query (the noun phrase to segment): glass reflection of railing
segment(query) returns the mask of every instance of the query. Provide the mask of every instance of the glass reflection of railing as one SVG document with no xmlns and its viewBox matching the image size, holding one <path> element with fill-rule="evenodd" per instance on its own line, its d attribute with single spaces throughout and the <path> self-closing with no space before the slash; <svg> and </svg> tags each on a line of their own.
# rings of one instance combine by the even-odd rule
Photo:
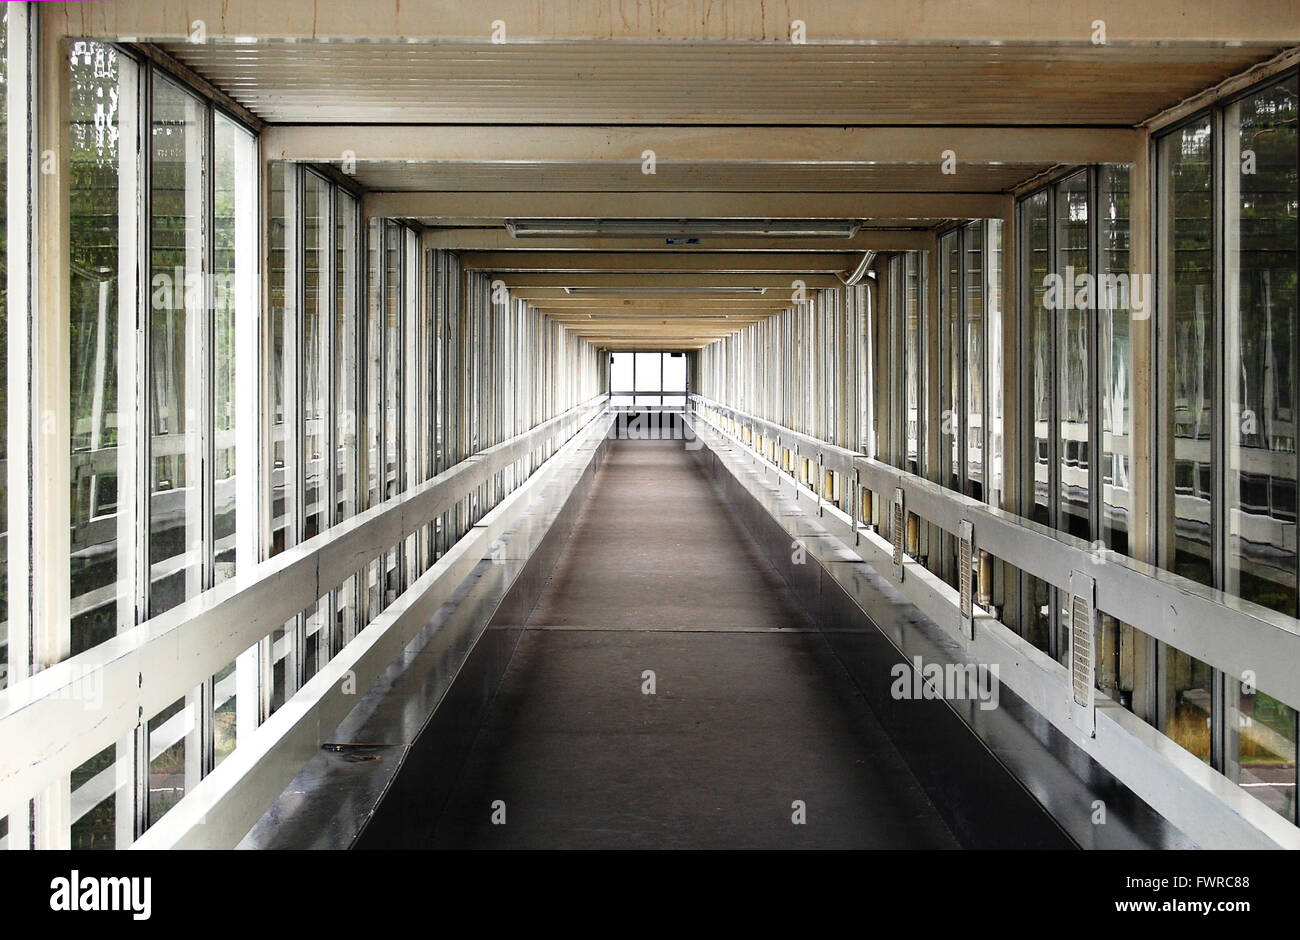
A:
<svg viewBox="0 0 1300 940">
<path fill-rule="evenodd" d="M 1228 505 L 1228 524 L 1233 565 L 1239 570 L 1288 586 L 1295 585 L 1294 557 L 1296 542 L 1296 454 L 1264 449 L 1243 447 L 1235 450 L 1237 465 L 1237 501 Z M 1206 559 L 1210 558 L 1211 530 L 1211 502 L 1213 471 L 1208 440 L 1180 439 L 1175 441 L 1175 463 L 1173 477 L 1175 530 L 1179 538 L 1179 551 Z"/>
<path fill-rule="evenodd" d="M 116 503 L 90 505 L 90 520 L 71 526 L 72 558 L 89 564 L 109 546 L 115 547 L 117 535 Z M 168 487 L 150 493 L 151 531 L 156 534 L 190 524 L 187 515 L 191 487 Z M 117 476 L 117 447 L 72 454 L 74 486 L 79 479 L 93 481 L 96 474 Z M 74 620 L 116 603 L 122 587 L 114 582 L 75 595 L 70 601 L 70 615 Z M 198 552 L 190 549 L 150 565 L 150 582 L 155 585 L 199 563 Z M 280 508 L 272 517 L 272 531 L 282 530 L 286 524 L 284 467 L 271 471 L 272 503 Z M 190 434 L 154 435 L 152 442 L 154 456 L 173 456 L 184 453 Z M 237 479 L 232 476 L 213 480 L 213 505 L 223 510 L 234 506 Z M 236 548 L 236 534 L 229 533 L 213 539 L 214 556 L 220 557 Z M 308 491 L 316 495 L 305 506 L 307 518 L 325 511 L 319 486 Z M 325 471 L 323 458 L 316 458 L 305 467 L 307 480 L 320 479 Z M 234 431 L 219 431 L 213 444 L 219 450 L 234 446 Z M 390 468 L 390 483 L 395 485 L 396 469 Z"/>
</svg>

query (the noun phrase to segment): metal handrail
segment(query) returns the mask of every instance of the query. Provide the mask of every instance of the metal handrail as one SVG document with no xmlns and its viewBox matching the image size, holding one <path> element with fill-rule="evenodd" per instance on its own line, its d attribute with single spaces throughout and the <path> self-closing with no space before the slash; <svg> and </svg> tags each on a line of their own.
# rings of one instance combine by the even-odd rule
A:
<svg viewBox="0 0 1300 940">
<path fill-rule="evenodd" d="M 1129 557 L 1105 550 L 1078 538 L 989 505 L 909 472 L 693 394 L 692 404 L 721 414 L 834 471 L 892 502 L 895 489 L 902 489 L 906 511 L 956 536 L 963 521 L 972 523 L 975 547 L 1068 593 L 1071 572 L 1080 569 L 1096 580 L 1096 608 L 1234 677 L 1253 673 L 1253 686 L 1294 708 L 1300 708 L 1300 672 L 1293 667 L 1300 658 L 1300 620 Z"/>
<path fill-rule="evenodd" d="M 95 755 L 133 732 L 140 722 L 161 711 L 395 545 L 455 505 L 504 468 L 550 442 L 569 440 L 603 411 L 608 396 L 600 395 L 519 435 L 474 454 L 440 474 L 301 543 L 154 618 L 0 691 L 0 805 L 13 806 L 61 779 Z M 100 706 L 91 712 L 82 701 L 88 683 L 93 683 Z"/>
</svg>

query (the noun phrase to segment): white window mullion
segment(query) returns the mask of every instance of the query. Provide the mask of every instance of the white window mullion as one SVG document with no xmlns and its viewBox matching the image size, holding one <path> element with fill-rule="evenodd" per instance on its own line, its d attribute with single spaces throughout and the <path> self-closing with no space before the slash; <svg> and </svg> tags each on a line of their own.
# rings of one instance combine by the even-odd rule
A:
<svg viewBox="0 0 1300 940">
<path fill-rule="evenodd" d="M 9 4 L 7 16 L 7 248 L 8 254 L 7 277 L 7 506 L 6 571 L 8 604 L 6 685 L 11 685 L 28 677 L 32 651 L 30 593 L 31 546 L 28 538 L 31 508 L 30 455 L 33 435 L 30 378 L 34 302 L 33 263 L 35 172 L 35 143 L 30 132 L 35 120 L 30 9 L 26 3 Z M 8 818 L 8 833 L 3 845 L 9 849 L 27 849 L 31 847 L 30 802 L 25 800 L 15 805 L 0 807 L 0 815 Z"/>
<path fill-rule="evenodd" d="M 118 57 L 119 100 L 118 193 L 119 254 L 118 299 L 118 401 L 117 632 L 128 631 L 147 616 L 148 577 L 144 562 L 142 533 L 147 532 L 144 513 L 147 472 L 145 369 L 146 358 L 143 299 L 150 294 L 140 280 L 147 275 L 142 260 L 146 257 L 144 241 L 145 183 L 143 154 L 147 145 L 143 122 L 144 90 L 140 69 L 126 56 Z M 114 784 L 115 847 L 124 848 L 134 842 L 138 812 L 135 759 L 137 737 L 143 738 L 143 733 L 127 735 L 115 745 Z"/>
<path fill-rule="evenodd" d="M 259 470 L 261 459 L 259 428 L 271 426 L 262 420 L 261 326 L 259 276 L 259 234 L 261 217 L 258 194 L 261 190 L 260 161 L 255 158 L 236 167 L 236 197 L 233 213 L 235 227 L 234 242 L 237 253 L 234 282 L 235 358 L 236 495 L 236 570 L 245 570 L 259 560 L 261 532 Z M 236 742 L 246 741 L 256 728 L 260 718 L 260 681 L 262 644 L 256 644 L 236 659 Z M 240 171 L 245 175 L 241 186 Z"/>
<path fill-rule="evenodd" d="M 35 243 L 39 316 L 34 316 L 31 332 L 31 412 L 27 419 L 34 430 L 28 447 L 10 456 L 29 455 L 31 505 L 23 515 L 30 523 L 31 623 L 33 671 L 38 671 L 64 659 L 70 654 L 70 500 L 70 422 L 69 379 L 70 320 L 69 141 L 66 131 L 70 110 L 70 73 L 60 33 L 50 15 L 39 31 L 37 134 L 43 162 L 50 160 L 57 172 L 38 174 Z M 33 821 L 36 848 L 70 848 L 70 778 L 66 778 L 36 795 Z"/>
</svg>

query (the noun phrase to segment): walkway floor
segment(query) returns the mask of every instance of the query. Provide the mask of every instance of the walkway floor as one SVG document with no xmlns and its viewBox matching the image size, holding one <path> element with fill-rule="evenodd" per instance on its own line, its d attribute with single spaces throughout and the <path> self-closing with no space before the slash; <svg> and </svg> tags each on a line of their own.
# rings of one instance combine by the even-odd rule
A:
<svg viewBox="0 0 1300 940">
<path fill-rule="evenodd" d="M 438 847 L 511 848 L 797 848 L 956 848 L 956 842 L 819 633 L 678 441 L 618 441 L 610 451 L 563 554 L 529 622 L 434 836 Z M 495 801 L 504 801 L 505 824 L 493 823 Z M 653 671 L 655 694 L 644 694 L 646 670 Z M 805 823 L 793 823 L 801 801 Z"/>
</svg>

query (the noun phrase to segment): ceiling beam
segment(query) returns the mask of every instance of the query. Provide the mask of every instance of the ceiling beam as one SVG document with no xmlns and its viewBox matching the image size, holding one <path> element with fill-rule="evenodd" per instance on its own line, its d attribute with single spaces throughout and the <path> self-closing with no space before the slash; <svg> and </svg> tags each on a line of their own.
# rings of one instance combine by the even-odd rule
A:
<svg viewBox="0 0 1300 940">
<path fill-rule="evenodd" d="M 706 335 L 730 335 L 764 319 L 764 317 L 754 317 L 744 320 L 695 320 L 678 317 L 664 316 L 657 319 L 619 324 L 605 320 L 595 320 L 588 322 L 573 320 L 555 320 L 559 324 L 583 337 L 587 335 L 618 335 L 622 337 L 639 337 L 643 335 L 687 335 L 691 337 L 702 337 Z"/>
<path fill-rule="evenodd" d="M 558 310 L 622 310 L 633 311 L 646 308 L 656 309 L 666 306 L 680 305 L 702 310 L 743 312 L 752 310 L 781 309 L 793 305 L 788 291 L 773 291 L 770 295 L 750 299 L 714 298 L 703 296 L 659 296 L 645 297 L 627 296 L 586 298 L 576 297 L 538 296 L 523 291 L 512 291 L 510 296 L 527 301 L 534 306 Z"/>
<path fill-rule="evenodd" d="M 762 273 L 718 274 L 676 272 L 670 275 L 623 272 L 550 273 L 543 272 L 500 273 L 500 278 L 512 292 L 528 291 L 529 296 L 568 296 L 564 289 L 568 287 L 593 286 L 614 288 L 661 287 L 665 286 L 686 287 L 759 287 L 787 291 L 791 289 L 791 277 L 787 275 Z M 802 274 L 805 289 L 832 288 L 843 287 L 843 281 L 836 275 Z M 933 247 L 932 237 L 928 247 Z"/>
<path fill-rule="evenodd" d="M 828 193 L 604 192 L 563 192 L 462 193 L 458 192 L 370 192 L 362 199 L 365 217 L 409 218 L 436 225 L 490 225 L 514 218 L 545 219 L 795 219 L 884 220 L 998 218 L 1005 209 L 1005 196 L 993 193 Z"/>
<path fill-rule="evenodd" d="M 653 273 L 698 272 L 736 273 L 749 272 L 785 273 L 795 276 L 806 273 L 833 274 L 855 270 L 862 256 L 854 253 L 796 252 L 739 253 L 735 252 L 648 253 L 590 252 L 519 252 L 463 252 L 460 257 L 463 269 L 504 273 L 514 271 L 632 272 Z"/>
<path fill-rule="evenodd" d="M 696 312 L 680 306 L 672 307 L 666 306 L 657 310 L 646 310 L 638 313 L 554 311 L 538 308 L 559 322 L 572 322 L 589 328 L 636 329 L 657 323 L 686 323 L 712 329 L 735 329 L 735 323 L 747 323 L 769 318 L 782 310 L 762 310 L 739 313 Z"/>
<path fill-rule="evenodd" d="M 719 339 L 681 340 L 661 340 L 649 345 L 632 341 L 614 340 L 591 342 L 592 345 L 609 352 L 645 350 L 680 351 L 698 351 L 717 341 Z"/>
<path fill-rule="evenodd" d="M 544 305 L 535 305 L 537 309 L 556 319 L 568 318 L 578 322 L 597 321 L 608 323 L 625 323 L 634 325 L 641 322 L 650 322 L 663 318 L 682 318 L 712 322 L 716 325 L 725 325 L 730 322 L 741 321 L 747 322 L 779 313 L 791 305 L 778 306 L 767 308 L 751 308 L 746 310 L 703 308 L 683 304 L 674 306 L 646 307 L 630 310 L 589 308 L 585 309 L 557 308 Z"/>
<path fill-rule="evenodd" d="M 708 329 L 708 324 L 670 323 L 665 327 L 639 326 L 630 330 L 620 330 L 603 327 L 584 329 L 573 324 L 563 324 L 566 330 L 578 337 L 593 342 L 606 341 L 612 339 L 619 339 L 634 342 L 646 342 L 652 340 L 670 339 L 699 341 L 724 338 L 744 329 L 752 324 L 740 323 L 717 330 Z"/>
<path fill-rule="evenodd" d="M 658 309 L 646 309 L 639 312 L 581 311 L 554 311 L 538 306 L 541 311 L 559 322 L 570 322 L 589 327 L 637 329 L 644 325 L 666 322 L 696 324 L 702 328 L 721 329 L 735 329 L 734 323 L 746 323 L 765 319 L 783 310 L 755 310 L 744 312 L 722 312 L 696 311 L 692 308 L 666 305 Z"/>
<path fill-rule="evenodd" d="M 205 41 L 347 40 L 360 39 L 491 41 L 495 21 L 503 24 L 505 41 L 662 40 L 790 42 L 793 18 L 803 19 L 807 42 L 998 42 L 1033 41 L 1089 45 L 1095 19 L 1106 22 L 1108 43 L 1119 45 L 1174 40 L 1198 42 L 1207 39 L 1272 42 L 1300 41 L 1300 5 L 1272 0 L 1235 0 L 1230 6 L 1198 0 L 1091 0 L 1083 13 L 1077 0 L 1037 0 L 1031 7 L 998 0 L 929 0 L 920 11 L 915 0 L 820 0 L 806 8 L 754 0 L 732 0 L 720 9 L 715 0 L 681 0 L 670 5 L 652 0 L 495 0 L 491 5 L 374 0 L 365 3 L 321 2 L 317 0 L 204 0 L 117 0 L 111 3 L 42 3 L 42 23 L 58 27 L 55 36 L 150 41 L 190 41 L 196 20 L 204 23 Z"/>
<path fill-rule="evenodd" d="M 704 250 L 786 251 L 793 247 L 800 251 L 893 251 L 926 250 L 933 246 L 933 235 L 929 230 L 911 229 L 864 229 L 849 238 L 803 238 L 793 239 L 741 236 L 699 236 L 697 244 L 667 245 L 664 238 L 631 237 L 517 238 L 500 226 L 488 228 L 471 228 L 453 227 L 426 229 L 422 234 L 424 248 L 432 249 L 495 251 L 510 250 L 551 250 L 574 251 L 600 250 L 621 251 L 677 251 L 686 252 Z"/>
<path fill-rule="evenodd" d="M 1140 133 L 1126 128 L 1025 127 L 817 126 L 770 128 L 757 126 L 715 127 L 467 125 L 269 125 L 262 137 L 264 158 L 339 164 L 346 156 L 357 161 L 440 162 L 479 164 L 508 163 L 623 163 L 640 166 L 645 150 L 653 151 L 657 164 L 686 163 L 832 164 L 841 165 L 906 164 L 931 165 L 939 179 L 946 150 L 954 153 L 958 178 L 963 163 L 1038 164 L 1126 162 L 1132 158 Z"/>
</svg>

